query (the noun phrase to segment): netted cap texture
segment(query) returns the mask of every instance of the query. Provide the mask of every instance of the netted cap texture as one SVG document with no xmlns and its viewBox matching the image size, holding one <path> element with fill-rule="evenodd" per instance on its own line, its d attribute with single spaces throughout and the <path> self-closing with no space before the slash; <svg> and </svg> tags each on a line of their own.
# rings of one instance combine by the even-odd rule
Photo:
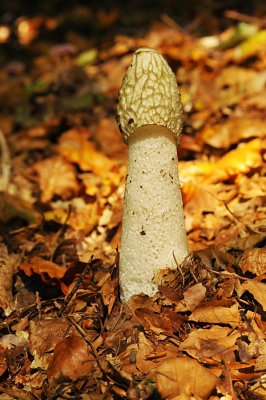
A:
<svg viewBox="0 0 266 400">
<path fill-rule="evenodd" d="M 179 138 L 182 127 L 182 105 L 180 99 L 180 95 L 175 76 L 173 72 L 166 61 L 160 53 L 153 49 L 145 48 L 140 48 L 133 55 L 132 61 L 124 78 L 119 93 L 119 102 L 117 112 L 117 120 L 125 142 L 127 143 L 129 136 L 139 127 L 146 125 L 157 125 L 167 127 L 174 133 L 177 143 L 179 143 Z"/>
</svg>

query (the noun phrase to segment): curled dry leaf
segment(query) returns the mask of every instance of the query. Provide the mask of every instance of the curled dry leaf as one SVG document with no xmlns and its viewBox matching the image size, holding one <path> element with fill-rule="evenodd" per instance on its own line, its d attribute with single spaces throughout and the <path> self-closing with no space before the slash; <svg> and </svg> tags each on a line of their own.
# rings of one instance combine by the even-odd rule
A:
<svg viewBox="0 0 266 400">
<path fill-rule="evenodd" d="M 72 335 L 67 337 L 62 340 L 56 345 L 52 360 L 47 371 L 47 376 L 50 383 L 54 380 L 58 379 L 62 376 L 67 377 L 73 380 L 83 377 L 89 374 L 92 370 L 93 365 L 94 357 L 91 353 L 87 345 L 81 337 Z"/>
<path fill-rule="evenodd" d="M 111 170 L 116 164 L 116 162 L 110 159 L 101 152 L 96 149 L 95 146 L 89 139 L 91 135 L 85 128 L 74 129 L 67 131 L 60 137 L 58 150 L 69 161 L 73 163 L 77 163 L 81 170 L 86 171 L 91 171 L 98 175 L 102 177 L 107 177 Z"/>
<path fill-rule="evenodd" d="M 242 293 L 246 290 L 252 294 L 257 302 L 260 303 L 264 311 L 266 311 L 266 284 L 253 280 L 254 281 L 248 280 L 250 281 L 245 281 L 242 285 Z"/>
<path fill-rule="evenodd" d="M 160 365 L 156 370 L 156 380 L 157 388 L 163 399 L 170 400 L 188 400 L 192 398 L 200 400 L 207 399 L 212 391 L 216 386 L 219 379 L 207 369 L 199 364 L 196 360 L 191 359 L 187 357 L 180 357 L 169 359 Z"/>
<path fill-rule="evenodd" d="M 199 283 L 197 284 L 192 286 L 184 292 L 184 299 L 181 303 L 183 306 L 181 310 L 179 306 L 177 306 L 176 311 L 183 311 L 187 310 L 192 311 L 202 302 L 205 297 L 206 292 L 206 288 L 201 284 L 203 283 Z"/>
<path fill-rule="evenodd" d="M 207 161 L 180 162 L 180 179 L 181 183 L 195 182 L 214 183 L 220 182 L 227 180 L 236 176 L 240 173 L 247 173 L 252 169 L 261 167 L 263 164 L 263 160 L 261 154 L 263 147 L 263 141 L 259 139 L 255 139 L 247 143 L 242 143 L 235 149 L 227 153 L 215 162 L 211 160 Z"/>
<path fill-rule="evenodd" d="M 76 174 L 75 167 L 66 161 L 62 156 L 56 156 L 51 158 L 46 159 L 37 163 L 33 166 L 33 170 L 37 172 L 39 176 L 39 181 L 42 194 L 41 195 L 41 201 L 45 203 L 51 200 L 54 195 L 58 195 L 64 198 L 67 198 L 74 194 L 78 192 L 79 185 L 76 178 Z"/>
<path fill-rule="evenodd" d="M 64 276 L 66 269 L 66 268 L 60 266 L 50 261 L 42 259 L 41 257 L 35 256 L 36 257 L 32 257 L 31 261 L 20 265 L 20 269 L 24 271 L 27 276 L 31 276 L 34 272 L 41 275 L 44 282 L 48 282 L 50 277 L 51 279 L 55 278 L 60 279 Z M 48 276 L 49 278 L 46 277 Z"/>
<path fill-rule="evenodd" d="M 251 170 L 258 167 L 262 166 L 263 162 L 261 154 L 263 144 L 261 139 L 255 139 L 245 144 L 240 144 L 237 148 L 227 153 L 214 164 L 214 168 L 212 173 L 210 176 L 206 177 L 205 181 L 211 183 L 220 182 L 228 179 L 235 176 L 240 173 L 247 173 Z"/>
<path fill-rule="evenodd" d="M 226 149 L 231 145 L 235 143 L 239 143 L 241 139 L 245 139 L 255 137 L 259 137 L 263 138 L 266 134 L 266 129 L 264 121 L 258 118 L 251 118 L 235 117 L 228 120 L 222 124 L 210 125 L 206 125 L 203 130 L 199 134 L 199 139 L 213 147 L 218 148 L 222 148 Z"/>
<path fill-rule="evenodd" d="M 234 326 L 240 323 L 241 319 L 240 314 L 238 308 L 239 304 L 233 300 L 214 300 L 207 303 L 201 304 L 193 311 L 188 320 L 199 322 L 203 322 L 223 324 L 229 324 Z"/>
<path fill-rule="evenodd" d="M 247 271 L 252 273 L 253 274 L 258 276 L 266 273 L 266 252 L 264 248 L 255 248 L 246 251 L 238 264 L 244 274 Z"/>
</svg>

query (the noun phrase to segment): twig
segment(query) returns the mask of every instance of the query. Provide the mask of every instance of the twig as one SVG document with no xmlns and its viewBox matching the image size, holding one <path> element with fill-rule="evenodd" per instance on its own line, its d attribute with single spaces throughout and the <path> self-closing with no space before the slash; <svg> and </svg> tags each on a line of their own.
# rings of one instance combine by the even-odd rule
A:
<svg viewBox="0 0 266 400">
<path fill-rule="evenodd" d="M 183 272 L 178 262 L 177 261 L 176 256 L 175 258 L 174 250 L 173 253 L 173 257 L 177 267 L 181 275 L 182 279 L 182 285 L 184 288 L 185 284 L 185 281 Z"/>
<path fill-rule="evenodd" d="M 259 18 L 247 15 L 233 10 L 226 10 L 225 12 L 225 16 L 230 19 L 233 19 L 239 21 L 243 21 L 248 23 L 257 25 L 261 28 L 266 26 L 266 18 Z"/>
<path fill-rule="evenodd" d="M 241 221 L 241 219 L 232 212 L 228 206 L 228 205 L 224 200 L 223 203 L 225 207 L 230 214 L 235 220 L 235 221 L 241 225 L 243 225 L 250 235 L 251 234 L 257 233 L 259 233 L 251 229 L 248 225 Z"/>
<path fill-rule="evenodd" d="M 10 158 L 10 154 L 6 139 L 4 134 L 2 130 L 0 128 L 0 138 L 1 156 L 1 160 L 2 178 L 2 182 L 0 186 L 0 190 L 2 191 L 6 191 L 8 187 L 9 183 L 10 174 L 11 166 Z"/>
<path fill-rule="evenodd" d="M 51 250 L 50 261 L 54 261 L 55 255 L 57 251 L 58 247 L 59 245 L 60 247 L 60 243 L 58 243 L 58 239 L 63 236 L 64 233 L 66 229 L 67 225 L 67 223 L 71 214 L 72 210 L 72 206 L 70 205 L 69 204 L 68 211 L 66 218 L 64 222 L 61 226 L 56 235 L 55 240 L 55 245 L 53 249 Z"/>
<path fill-rule="evenodd" d="M 217 275 L 223 275 L 229 277 L 233 277 L 241 280 L 253 282 L 258 282 L 264 285 L 266 285 L 265 283 L 260 281 L 248 278 L 242 277 L 234 273 L 230 272 L 220 271 L 216 271 L 209 268 L 204 264 L 203 263 L 204 268 L 208 270 L 209 272 L 214 274 Z"/>
<path fill-rule="evenodd" d="M 65 311 L 66 307 L 69 303 L 78 289 L 82 281 L 87 273 L 93 259 L 93 255 L 92 255 L 89 262 L 86 266 L 76 282 L 70 293 L 69 293 L 59 311 L 58 314 L 59 317 L 62 316 L 63 312 Z"/>
<path fill-rule="evenodd" d="M 94 347 L 90 341 L 86 336 L 86 334 L 80 326 L 74 321 L 69 317 L 68 316 L 66 317 L 70 323 L 74 325 L 79 334 L 81 335 L 84 340 L 89 346 L 91 349 L 92 354 L 94 357 L 100 370 L 102 373 L 105 379 L 108 380 L 108 378 L 105 371 L 103 369 L 101 365 L 99 356 L 97 352 Z"/>
</svg>

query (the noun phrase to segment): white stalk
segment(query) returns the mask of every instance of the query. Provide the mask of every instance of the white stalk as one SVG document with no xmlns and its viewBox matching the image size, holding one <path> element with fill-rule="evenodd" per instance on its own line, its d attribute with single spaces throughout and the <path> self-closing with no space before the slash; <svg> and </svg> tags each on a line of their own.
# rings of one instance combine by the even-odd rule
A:
<svg viewBox="0 0 266 400">
<path fill-rule="evenodd" d="M 124 201 L 123 221 L 120 254 L 120 284 L 122 301 L 127 301 L 132 295 L 142 293 L 152 296 L 158 291 L 157 284 L 154 280 L 155 273 L 160 269 L 166 268 L 175 269 L 176 263 L 173 257 L 173 251 L 177 260 L 180 264 L 188 253 L 188 249 L 183 214 L 181 193 L 178 174 L 176 145 L 174 135 L 166 128 L 151 125 L 138 128 L 128 141 L 129 153 L 128 168 Z"/>
<path fill-rule="evenodd" d="M 182 125 L 182 107 L 175 77 L 169 66 L 160 54 L 151 49 L 139 49 L 134 56 L 119 93 L 120 101 L 118 108 L 118 121 L 126 143 L 129 147 L 128 171 L 126 181 L 119 266 L 121 298 L 125 303 L 133 295 L 142 293 L 152 296 L 157 292 L 159 283 L 156 279 L 157 272 L 164 268 L 177 269 L 176 261 L 180 264 L 188 254 L 188 247 L 184 222 L 182 200 L 178 174 L 177 146 Z"/>
</svg>

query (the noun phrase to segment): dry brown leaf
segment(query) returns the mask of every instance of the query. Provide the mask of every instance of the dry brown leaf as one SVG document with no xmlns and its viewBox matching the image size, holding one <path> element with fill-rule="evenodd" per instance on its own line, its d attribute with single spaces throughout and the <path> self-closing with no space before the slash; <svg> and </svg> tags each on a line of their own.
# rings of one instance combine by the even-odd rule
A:
<svg viewBox="0 0 266 400">
<path fill-rule="evenodd" d="M 185 350 L 188 354 L 202 362 L 207 362 L 210 358 L 218 362 L 225 361 L 226 363 L 235 361 L 235 350 L 237 349 L 236 340 L 240 337 L 240 333 L 236 331 L 232 332 L 232 329 L 228 327 L 213 326 L 209 329 L 199 329 L 191 331 L 187 338 L 180 345 L 180 349 Z"/>
<path fill-rule="evenodd" d="M 135 314 L 137 318 L 138 323 L 144 327 L 145 331 L 149 331 L 151 330 L 158 335 L 164 331 L 166 331 L 170 333 L 173 333 L 171 321 L 166 317 L 162 318 L 162 317 L 159 313 L 155 313 L 152 309 L 149 309 L 144 307 L 142 308 L 138 308 L 135 310 Z"/>
<path fill-rule="evenodd" d="M 123 137 L 119 130 L 118 126 L 115 120 L 115 118 L 111 119 L 106 118 L 102 118 L 99 123 L 96 130 L 94 137 L 96 143 L 100 150 L 102 150 L 105 155 L 112 158 L 127 160 L 128 154 L 128 148 L 123 141 Z"/>
<path fill-rule="evenodd" d="M 201 183 L 215 183 L 224 181 L 236 176 L 241 173 L 246 174 L 252 169 L 262 167 L 263 161 L 261 154 L 263 147 L 263 141 L 259 139 L 255 139 L 247 143 L 242 143 L 235 149 L 230 151 L 216 161 L 211 160 L 207 161 L 179 162 L 180 170 L 180 181 L 185 183 L 192 182 L 195 187 L 195 181 L 197 187 Z"/>
<path fill-rule="evenodd" d="M 248 271 L 258 276 L 266 273 L 266 252 L 265 248 L 255 248 L 246 251 L 238 264 L 242 271 L 244 273 Z"/>
<path fill-rule="evenodd" d="M 60 153 L 69 161 L 78 165 L 83 171 L 91 171 L 102 177 L 106 178 L 112 169 L 116 164 L 116 162 L 107 157 L 101 152 L 98 151 L 93 143 L 89 139 L 92 135 L 84 128 L 77 129 L 77 128 L 65 132 L 60 138 L 58 148 Z"/>
<path fill-rule="evenodd" d="M 199 322 L 217 323 L 224 324 L 229 324 L 233 326 L 237 325 L 241 320 L 240 314 L 238 309 L 239 305 L 237 301 L 231 300 L 212 300 L 207 303 L 201 304 L 193 311 L 188 320 Z"/>
<path fill-rule="evenodd" d="M 266 284 L 255 280 L 252 281 L 250 280 L 243 283 L 242 284 L 242 293 L 246 290 L 252 294 L 257 302 L 260 303 L 264 311 L 266 311 Z"/>
<path fill-rule="evenodd" d="M 110 275 L 108 272 L 105 277 L 105 280 L 100 290 L 104 304 L 104 305 L 108 306 L 108 315 L 110 315 L 112 310 L 112 308 L 117 298 L 117 296 L 116 289 L 118 285 L 116 280 L 112 280 Z"/>
<path fill-rule="evenodd" d="M 241 139 L 246 139 L 254 137 L 259 137 L 263 138 L 266 134 L 266 128 L 265 124 L 263 120 L 259 118 L 236 117 L 232 117 L 222 124 L 210 125 L 206 125 L 202 131 L 198 135 L 199 139 L 211 146 L 217 148 L 221 148 L 228 149 L 232 144 L 239 143 Z"/>
<path fill-rule="evenodd" d="M 2 345 L 0 345 L 0 376 L 2 376 L 5 372 L 7 368 L 7 366 L 6 351 Z"/>
<path fill-rule="evenodd" d="M 192 286 L 184 292 L 184 300 L 181 301 L 180 305 L 177 305 L 176 310 L 177 311 L 192 311 L 202 302 L 205 297 L 206 292 L 206 288 L 201 284 L 203 283 L 199 283 L 197 284 Z"/>
<path fill-rule="evenodd" d="M 257 168 L 261 166 L 263 162 L 261 154 L 262 148 L 262 141 L 259 139 L 255 139 L 247 143 L 241 144 L 235 149 L 227 153 L 215 163 L 213 171 L 211 175 L 206 178 L 206 182 L 210 182 L 214 183 L 226 180 L 240 173 L 248 173 L 252 169 Z"/>
<path fill-rule="evenodd" d="M 41 201 L 45 203 L 51 200 L 55 194 L 65 199 L 70 197 L 78 192 L 79 186 L 76 178 L 76 174 L 75 167 L 66 161 L 63 157 L 59 156 L 54 156 L 54 157 L 46 159 L 37 163 L 31 168 L 38 173 L 39 177 L 39 181 L 42 194 L 41 195 Z"/>
<path fill-rule="evenodd" d="M 55 348 L 52 360 L 47 371 L 47 376 L 50 383 L 54 380 L 58 379 L 62 376 L 67 377 L 73 380 L 83 377 L 87 375 L 92 371 L 94 358 L 89 349 L 87 345 L 81 337 L 72 335 L 65 338 L 58 343 Z"/>
<path fill-rule="evenodd" d="M 156 382 L 158 390 L 163 399 L 170 400 L 188 400 L 192 398 L 196 400 L 207 399 L 210 394 L 218 382 L 218 378 L 207 369 L 202 366 L 195 360 L 185 357 L 180 357 L 176 358 L 168 359 L 156 369 Z"/>
<path fill-rule="evenodd" d="M 4 312 L 6 316 L 10 315 L 14 308 L 13 299 L 13 275 L 17 272 L 16 261 L 16 256 L 9 255 L 6 247 L 2 244 L 0 247 L 0 307 Z"/>
<path fill-rule="evenodd" d="M 47 369 L 52 357 L 51 351 L 53 351 L 55 347 L 56 343 L 63 339 L 64 335 L 68 330 L 69 324 L 64 321 L 60 320 L 51 320 L 35 321 L 31 320 L 29 324 L 29 335 L 28 346 L 30 352 L 34 358 L 31 364 L 31 368 L 38 368 Z"/>
<path fill-rule="evenodd" d="M 41 257 L 35 256 L 36 257 L 32 257 L 30 262 L 26 263 L 20 265 L 20 269 L 24 271 L 27 276 L 32 276 L 33 272 L 41 275 L 44 282 L 48 282 L 50 277 L 51 278 L 55 278 L 60 279 L 64 276 L 66 269 L 66 268 L 59 266 L 59 265 L 47 260 L 42 259 Z M 48 275 L 49 278 L 46 276 Z"/>
<path fill-rule="evenodd" d="M 14 218 L 19 218 L 26 221 L 30 224 L 39 224 L 41 221 L 41 215 L 35 210 L 31 201 L 25 200 L 18 195 L 13 195 L 7 192 L 0 192 L 0 220 L 4 222 L 8 222 Z"/>
<path fill-rule="evenodd" d="M 62 224 L 66 223 L 70 226 L 77 231 L 82 230 L 86 232 L 90 232 L 97 224 L 102 212 L 102 210 L 97 202 L 91 202 L 87 204 L 82 198 L 76 198 L 71 201 L 71 212 L 69 216 L 69 209 L 65 207 L 64 208 L 60 207 L 45 212 L 44 215 L 45 220 L 48 221 L 52 220 Z"/>
<path fill-rule="evenodd" d="M 262 170 L 262 174 L 258 173 L 256 173 L 252 176 L 238 175 L 235 180 L 235 183 L 238 185 L 241 198 L 248 199 L 255 197 L 262 196 L 266 196 L 266 176 L 261 176 L 263 175 L 263 171 Z"/>
</svg>

